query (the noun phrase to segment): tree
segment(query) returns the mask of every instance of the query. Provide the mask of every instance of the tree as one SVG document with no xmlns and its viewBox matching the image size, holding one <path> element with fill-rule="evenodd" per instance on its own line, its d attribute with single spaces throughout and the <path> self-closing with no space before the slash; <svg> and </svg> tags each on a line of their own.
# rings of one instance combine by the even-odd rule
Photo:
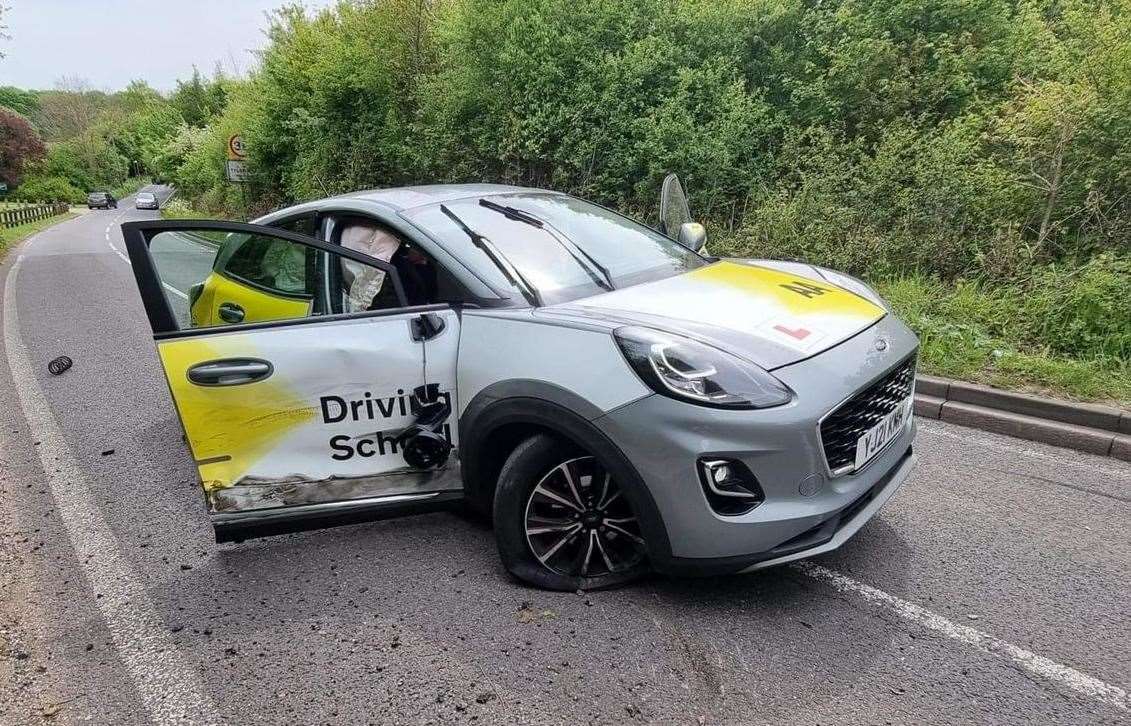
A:
<svg viewBox="0 0 1131 726">
<path fill-rule="evenodd" d="M 48 141 L 71 139 L 83 133 L 90 128 L 107 104 L 107 94 L 93 90 L 88 81 L 77 76 L 68 76 L 60 79 L 56 84 L 56 90 L 40 93 L 40 125 Z"/>
<path fill-rule="evenodd" d="M 0 180 L 12 186 L 19 184 L 27 167 L 45 157 L 46 149 L 42 139 L 27 119 L 16 112 L 0 107 Z"/>
<path fill-rule="evenodd" d="M 210 82 L 204 80 L 198 69 L 194 65 L 192 75 L 188 81 L 178 80 L 176 89 L 170 99 L 170 103 L 179 112 L 186 123 L 198 127 L 203 127 L 217 114 L 223 109 L 226 99 L 223 76 L 219 74 Z"/>
<path fill-rule="evenodd" d="M 0 91 L 0 107 L 7 107 L 28 118 L 33 118 L 38 111 L 40 106 L 38 98 L 35 93 L 11 86 L 1 86 Z"/>
</svg>

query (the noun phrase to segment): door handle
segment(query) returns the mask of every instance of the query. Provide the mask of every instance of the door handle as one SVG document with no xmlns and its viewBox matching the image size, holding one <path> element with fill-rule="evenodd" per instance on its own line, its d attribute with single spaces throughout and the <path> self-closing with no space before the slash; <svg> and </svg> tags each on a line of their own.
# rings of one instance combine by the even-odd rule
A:
<svg viewBox="0 0 1131 726">
<path fill-rule="evenodd" d="M 218 310 L 219 317 L 226 322 L 231 323 L 238 323 L 242 322 L 245 316 L 245 312 L 242 307 L 234 303 L 228 302 L 224 302 L 219 305 Z"/>
<path fill-rule="evenodd" d="M 187 376 L 191 383 L 203 386 L 215 386 L 238 385 L 250 383 L 262 380 L 270 376 L 273 372 L 273 365 L 266 361 L 255 359 L 232 358 L 201 363 L 188 369 Z"/>
</svg>

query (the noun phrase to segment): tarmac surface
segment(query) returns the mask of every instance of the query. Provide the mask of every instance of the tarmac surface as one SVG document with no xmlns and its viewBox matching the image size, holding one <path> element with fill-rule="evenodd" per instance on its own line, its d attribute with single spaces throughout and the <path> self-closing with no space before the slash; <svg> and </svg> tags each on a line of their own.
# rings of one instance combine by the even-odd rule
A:
<svg viewBox="0 0 1131 726">
<path fill-rule="evenodd" d="M 618 590 L 583 594 L 540 592 L 516 583 L 501 569 L 490 529 L 472 517 L 443 513 L 216 546 L 125 254 L 119 223 L 154 216 L 124 199 L 119 210 L 93 211 L 47 230 L 10 252 L 4 264 L 4 359 L 0 369 L 0 724 L 631 723 L 925 723 L 1070 724 L 1131 723 L 1131 464 L 931 421 L 920 421 L 918 469 L 880 514 L 839 551 L 810 562 L 749 575 L 695 580 L 653 578 Z M 63 353 L 74 359 L 74 368 L 56 378 L 46 363 Z"/>
</svg>

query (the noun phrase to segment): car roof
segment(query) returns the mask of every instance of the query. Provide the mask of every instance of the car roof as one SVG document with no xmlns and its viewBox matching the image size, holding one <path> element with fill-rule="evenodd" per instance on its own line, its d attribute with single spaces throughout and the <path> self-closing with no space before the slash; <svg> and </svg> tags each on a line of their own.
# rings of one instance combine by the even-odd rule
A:
<svg viewBox="0 0 1131 726">
<path fill-rule="evenodd" d="M 509 185 L 476 183 L 474 184 L 449 184 L 421 185 L 382 189 L 363 190 L 333 197 L 333 199 L 352 199 L 379 203 L 398 211 L 402 211 L 419 207 L 471 197 L 528 192 L 557 193 L 544 190 Z"/>
</svg>

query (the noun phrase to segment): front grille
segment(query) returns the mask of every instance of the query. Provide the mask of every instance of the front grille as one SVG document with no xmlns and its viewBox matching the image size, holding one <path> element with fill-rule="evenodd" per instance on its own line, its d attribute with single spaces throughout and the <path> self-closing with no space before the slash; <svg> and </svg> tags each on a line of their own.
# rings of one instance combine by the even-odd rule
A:
<svg viewBox="0 0 1131 726">
<path fill-rule="evenodd" d="M 822 421 L 820 431 L 825 455 L 830 471 L 837 475 L 850 470 L 855 462 L 857 440 L 897 407 L 899 403 L 912 394 L 916 360 L 913 354 L 891 371 L 843 403 Z"/>
</svg>

